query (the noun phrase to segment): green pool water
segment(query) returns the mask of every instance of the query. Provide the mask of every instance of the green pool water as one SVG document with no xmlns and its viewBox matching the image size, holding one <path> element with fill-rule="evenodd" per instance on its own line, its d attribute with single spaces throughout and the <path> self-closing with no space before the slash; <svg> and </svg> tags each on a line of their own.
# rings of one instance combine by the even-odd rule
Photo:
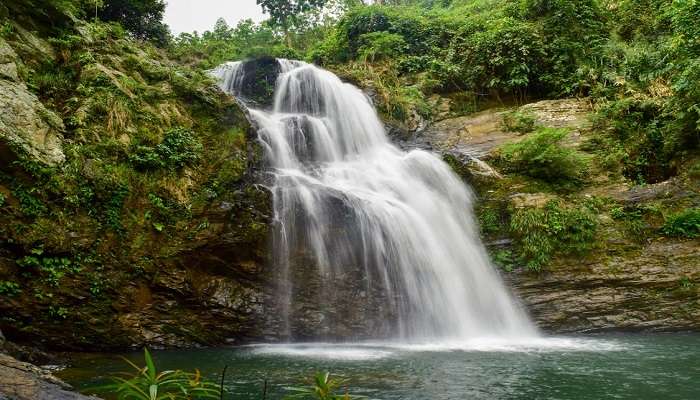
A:
<svg viewBox="0 0 700 400">
<path fill-rule="evenodd" d="M 268 381 L 268 399 L 281 399 L 289 386 L 297 385 L 318 371 L 327 371 L 347 379 L 351 394 L 363 395 L 370 399 L 455 399 L 700 399 L 700 334 L 676 334 L 583 336 L 514 341 L 496 340 L 474 340 L 468 342 L 407 344 L 391 343 L 264 345 L 224 348 L 166 351 L 154 351 L 154 357 L 159 369 L 201 369 L 203 373 L 218 381 L 223 366 L 228 366 L 225 382 L 228 391 L 225 398 L 239 400 L 262 399 L 263 382 Z M 105 376 L 128 369 L 119 355 L 79 355 L 73 364 L 57 374 L 81 390 L 104 382 Z M 122 355 L 143 365 L 142 356 L 139 352 Z"/>
</svg>

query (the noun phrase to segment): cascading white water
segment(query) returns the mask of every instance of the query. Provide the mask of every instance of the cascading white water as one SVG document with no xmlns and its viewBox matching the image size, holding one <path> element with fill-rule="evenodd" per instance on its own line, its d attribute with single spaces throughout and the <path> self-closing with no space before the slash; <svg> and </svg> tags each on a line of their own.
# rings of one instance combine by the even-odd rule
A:
<svg viewBox="0 0 700 400">
<path fill-rule="evenodd" d="M 387 307 L 395 317 L 394 334 L 406 340 L 460 340 L 478 337 L 518 337 L 537 336 L 537 331 L 506 290 L 481 244 L 472 214 L 473 194 L 445 163 L 431 153 L 418 150 L 403 152 L 389 142 L 383 126 L 369 100 L 360 90 L 327 71 L 303 62 L 279 60 L 281 73 L 277 79 L 273 110 L 251 109 L 250 114 L 259 127 L 259 135 L 274 175 L 274 182 L 271 188 L 274 198 L 275 218 L 279 225 L 274 242 L 275 259 L 281 271 L 281 303 L 287 330 L 294 290 L 303 283 L 290 281 L 290 252 L 301 245 L 310 253 L 321 277 L 344 275 L 343 268 L 362 268 L 366 286 L 380 285 Z M 243 75 L 241 63 L 228 63 L 213 71 L 224 90 L 236 96 Z M 332 298 L 333 287 L 322 289 L 326 299 Z"/>
</svg>

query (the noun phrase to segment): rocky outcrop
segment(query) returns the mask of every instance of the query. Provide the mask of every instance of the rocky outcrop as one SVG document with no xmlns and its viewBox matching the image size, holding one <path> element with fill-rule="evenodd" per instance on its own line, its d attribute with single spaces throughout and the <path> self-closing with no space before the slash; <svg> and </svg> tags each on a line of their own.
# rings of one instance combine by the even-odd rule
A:
<svg viewBox="0 0 700 400">
<path fill-rule="evenodd" d="M 47 371 L 31 364 L 19 361 L 5 354 L 0 353 L 0 399 L 15 400 L 94 400 L 98 399 L 97 397 L 85 396 L 72 391 L 71 386 L 57 378 Z"/>
<path fill-rule="evenodd" d="M 548 331 L 559 332 L 584 332 L 614 330 L 650 330 L 657 331 L 700 330 L 700 287 L 694 283 L 700 281 L 700 241 L 657 240 L 642 249 L 615 255 L 605 255 L 587 260 L 572 260 L 553 264 L 547 271 L 537 274 L 522 271 L 509 276 L 517 293 L 539 326 Z"/>
<path fill-rule="evenodd" d="M 36 96 L 29 92 L 25 84 L 21 82 L 17 74 L 17 64 L 18 58 L 14 51 L 4 40 L 0 38 L 0 160 L 6 163 L 20 157 L 26 157 L 50 166 L 61 164 L 65 159 L 62 149 L 62 140 L 63 122 L 57 115 L 46 109 Z"/>
<path fill-rule="evenodd" d="M 653 331 L 700 330 L 700 240 L 663 237 L 659 232 L 663 222 L 663 214 L 687 207 L 698 207 L 700 200 L 697 178 L 678 176 L 661 183 L 639 186 L 608 170 L 591 170 L 586 185 L 570 188 L 564 193 L 553 190 L 541 181 L 516 174 L 486 173 L 489 169 L 477 168 L 476 160 L 486 163 L 497 157 L 499 147 L 521 140 L 527 135 L 505 131 L 502 123 L 504 115 L 512 110 L 499 109 L 438 121 L 415 137 L 421 147 L 426 144 L 444 155 L 446 161 L 474 187 L 481 200 L 479 207 L 488 210 L 492 223 L 486 242 L 492 254 L 505 254 L 509 259 L 504 276 L 539 326 L 547 332 L 583 332 L 617 330 Z M 549 201 L 556 201 L 576 207 L 597 202 L 597 206 L 587 206 L 595 215 L 597 230 L 593 250 L 578 257 L 555 257 L 540 272 L 528 271 L 517 262 L 517 249 L 508 227 L 509 214 L 525 209 L 542 209 Z M 570 130 L 562 145 L 581 149 L 586 139 L 597 134 L 588 123 L 591 107 L 586 99 L 543 100 L 520 107 L 516 111 L 534 116 L 536 125 Z M 635 218 L 636 228 L 630 231 L 627 218 Z M 593 159 L 599 155 L 590 153 L 585 156 Z M 634 213 L 630 217 L 625 210 Z"/>
<path fill-rule="evenodd" d="M 435 149 L 442 152 L 456 152 L 479 158 L 483 158 L 487 156 L 495 149 L 504 144 L 520 140 L 522 135 L 516 132 L 508 132 L 503 125 L 503 118 L 505 113 L 513 110 L 501 109 L 490 109 L 473 114 L 437 121 L 420 134 L 419 138 L 427 142 Z M 561 100 L 547 100 L 525 105 L 516 109 L 520 112 L 530 114 L 535 118 L 535 124 L 543 126 L 558 128 L 566 128 L 571 130 L 570 138 L 579 137 L 578 132 L 588 124 L 587 119 L 591 109 L 587 99 L 563 99 Z"/>
</svg>

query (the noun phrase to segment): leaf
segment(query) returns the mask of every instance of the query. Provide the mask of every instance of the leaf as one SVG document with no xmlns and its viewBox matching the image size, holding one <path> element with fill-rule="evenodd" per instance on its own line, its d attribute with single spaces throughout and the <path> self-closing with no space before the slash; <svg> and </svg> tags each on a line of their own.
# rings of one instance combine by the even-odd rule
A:
<svg viewBox="0 0 700 400">
<path fill-rule="evenodd" d="M 156 368 L 153 361 L 151 356 L 147 348 L 144 348 L 144 355 L 147 367 L 148 375 L 152 382 L 156 380 Z"/>
</svg>

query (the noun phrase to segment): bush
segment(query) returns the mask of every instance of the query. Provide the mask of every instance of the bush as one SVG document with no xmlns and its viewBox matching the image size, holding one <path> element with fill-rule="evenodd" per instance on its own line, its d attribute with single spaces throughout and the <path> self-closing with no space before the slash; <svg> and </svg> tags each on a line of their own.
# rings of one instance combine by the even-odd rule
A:
<svg viewBox="0 0 700 400">
<path fill-rule="evenodd" d="M 535 130 L 536 116 L 527 112 L 515 111 L 503 113 L 502 122 L 503 128 L 509 132 L 528 133 Z"/>
<path fill-rule="evenodd" d="M 564 208 L 560 202 L 551 200 L 542 208 L 526 208 L 515 211 L 511 219 L 510 230 L 516 240 L 519 252 L 519 260 L 525 264 L 527 269 L 534 271 L 540 271 L 551 259 L 555 254 L 568 255 L 581 255 L 591 250 L 595 242 L 595 235 L 597 228 L 597 222 L 594 215 L 587 208 Z"/>
<path fill-rule="evenodd" d="M 502 147 L 500 153 L 501 160 L 508 171 L 555 183 L 578 183 L 582 181 L 585 172 L 588 167 L 588 162 L 582 155 L 575 150 L 561 145 L 562 139 L 567 135 L 567 131 L 562 129 L 541 128 L 518 143 L 508 144 Z"/>
<path fill-rule="evenodd" d="M 695 238 L 700 236 L 700 208 L 694 208 L 669 216 L 662 228 L 662 233 L 667 236 L 676 237 Z"/>
<path fill-rule="evenodd" d="M 156 146 L 136 146 L 129 158 L 130 162 L 136 167 L 143 170 L 170 169 L 178 170 L 188 165 L 191 165 L 199 161 L 202 146 L 191 130 L 182 128 L 177 128 L 166 133 L 162 142 Z"/>
<path fill-rule="evenodd" d="M 401 56 L 408 46 L 402 36 L 396 34 L 384 32 L 371 32 L 360 36 L 361 47 L 357 50 L 361 59 L 365 62 L 369 61 L 373 62 L 378 60 Z"/>
</svg>

